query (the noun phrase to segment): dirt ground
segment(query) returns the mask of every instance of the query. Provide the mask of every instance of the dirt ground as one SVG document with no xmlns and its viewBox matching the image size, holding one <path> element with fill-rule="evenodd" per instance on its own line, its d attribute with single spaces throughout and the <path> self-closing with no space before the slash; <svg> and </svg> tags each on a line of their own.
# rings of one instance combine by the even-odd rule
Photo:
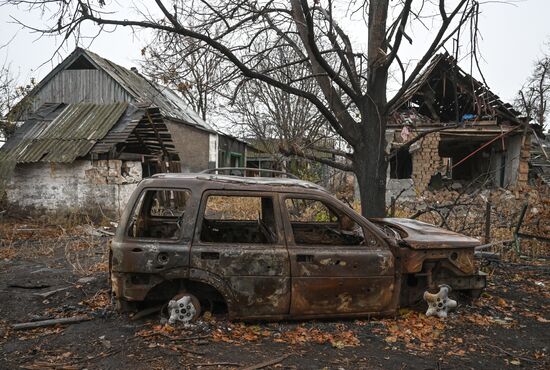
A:
<svg viewBox="0 0 550 370">
<path fill-rule="evenodd" d="M 398 317 L 381 319 L 263 323 L 228 322 L 224 316 L 206 313 L 202 321 L 191 328 L 172 327 L 160 324 L 159 314 L 136 320 L 114 311 L 108 292 L 106 247 L 108 236 L 93 235 L 93 228 L 86 226 L 66 228 L 3 221 L 0 225 L 0 369 L 166 369 L 267 368 L 290 369 L 455 369 L 550 368 L 550 264 L 545 260 L 491 263 L 483 268 L 490 273 L 489 286 L 485 293 L 470 306 L 459 301 L 459 307 L 445 320 L 425 316 L 418 312 L 402 310 Z M 15 331 L 12 324 L 50 318 L 83 316 L 90 320 L 70 325 Z"/>
</svg>

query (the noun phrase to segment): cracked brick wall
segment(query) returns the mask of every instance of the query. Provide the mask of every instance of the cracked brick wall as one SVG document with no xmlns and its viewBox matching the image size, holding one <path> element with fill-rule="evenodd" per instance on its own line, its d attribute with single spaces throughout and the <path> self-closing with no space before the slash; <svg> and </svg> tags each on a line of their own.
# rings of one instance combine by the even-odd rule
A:
<svg viewBox="0 0 550 370">
<path fill-rule="evenodd" d="M 438 151 L 440 137 L 439 133 L 432 133 L 419 140 L 419 141 L 411 146 L 410 150 L 412 157 L 413 168 L 412 177 L 415 189 L 419 194 L 426 190 L 433 175 L 440 169 L 441 163 L 441 158 Z"/>
</svg>

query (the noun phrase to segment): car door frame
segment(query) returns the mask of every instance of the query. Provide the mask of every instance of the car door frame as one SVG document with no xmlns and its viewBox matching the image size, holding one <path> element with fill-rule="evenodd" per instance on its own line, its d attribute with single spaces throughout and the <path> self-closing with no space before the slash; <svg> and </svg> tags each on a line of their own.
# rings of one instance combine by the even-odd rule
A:
<svg viewBox="0 0 550 370">
<path fill-rule="evenodd" d="M 282 194 L 279 196 L 281 215 L 285 232 L 286 242 L 289 253 L 291 272 L 291 301 L 290 316 L 298 318 L 325 317 L 330 316 L 347 316 L 382 315 L 394 313 L 398 305 L 399 293 L 400 270 L 399 260 L 384 238 L 369 225 L 368 221 L 354 211 L 337 200 L 323 194 L 295 192 Z M 333 250 L 327 253 L 322 250 L 323 246 L 317 245 L 296 245 L 286 203 L 289 198 L 307 199 L 319 201 L 332 209 L 349 217 L 360 226 L 365 234 L 365 239 L 373 240 L 375 244 L 358 246 L 330 246 Z M 352 261 L 351 266 L 342 266 L 343 262 L 351 262 L 350 257 L 355 253 L 363 253 L 365 257 L 382 254 L 388 269 L 384 275 L 376 276 L 362 275 L 352 272 L 360 270 L 360 266 Z M 340 286 L 344 290 L 348 289 L 352 290 L 352 300 L 363 297 L 363 303 L 371 306 L 361 310 L 340 304 L 349 301 L 349 297 L 338 295 L 339 300 L 337 304 L 329 297 L 327 303 L 327 297 L 335 293 L 345 294 L 338 291 Z M 325 257 L 321 260 L 313 256 L 312 265 L 304 269 L 297 260 L 299 253 L 308 251 L 319 253 Z M 342 276 L 321 276 L 323 270 L 329 274 L 331 264 L 339 267 L 332 270 L 339 270 Z M 373 303 L 382 296 L 387 304 L 378 307 Z M 381 282 L 384 287 L 378 294 L 374 291 Z M 323 305 L 333 307 L 333 310 L 321 310 Z M 334 251 L 336 255 L 334 259 L 328 256 Z M 362 303 L 357 301 L 354 307 L 359 307 Z M 305 253 L 307 257 L 301 257 L 307 259 L 310 254 Z"/>
<path fill-rule="evenodd" d="M 117 249 L 124 252 L 124 256 L 118 259 L 122 262 L 115 268 L 115 272 L 126 272 L 163 273 L 167 271 L 177 269 L 183 271 L 180 277 L 187 277 L 189 261 L 189 252 L 193 235 L 189 227 L 183 227 L 176 238 L 142 237 L 133 237 L 129 235 L 130 229 L 133 225 L 136 208 L 144 206 L 142 198 L 150 191 L 164 191 L 187 192 L 189 196 L 187 200 L 185 212 L 182 219 L 182 226 L 193 225 L 195 220 L 193 196 L 193 192 L 189 187 L 181 186 L 152 186 L 150 187 L 143 187 L 135 197 L 131 198 L 132 206 L 128 214 L 121 223 L 120 227 L 123 231 L 123 235 Z M 162 253 L 166 254 L 166 258 L 158 258 Z M 160 219 L 163 217 L 155 217 Z"/>
<path fill-rule="evenodd" d="M 232 304 L 228 308 L 231 318 L 261 319 L 266 318 L 287 318 L 290 307 L 290 265 L 279 205 L 278 193 L 269 191 L 251 191 L 216 189 L 210 189 L 203 192 L 197 214 L 196 224 L 190 251 L 190 267 L 192 273 L 201 270 L 217 276 L 232 293 Z M 273 202 L 273 209 L 278 241 L 274 244 L 234 243 L 201 242 L 202 225 L 208 199 L 211 195 L 218 196 L 257 197 L 270 197 Z M 217 252 L 219 263 L 214 258 L 207 262 L 203 257 L 203 253 L 211 253 L 212 259 Z M 227 260 L 238 258 L 242 259 L 237 265 L 231 265 Z M 265 258 L 271 251 L 271 260 Z"/>
</svg>

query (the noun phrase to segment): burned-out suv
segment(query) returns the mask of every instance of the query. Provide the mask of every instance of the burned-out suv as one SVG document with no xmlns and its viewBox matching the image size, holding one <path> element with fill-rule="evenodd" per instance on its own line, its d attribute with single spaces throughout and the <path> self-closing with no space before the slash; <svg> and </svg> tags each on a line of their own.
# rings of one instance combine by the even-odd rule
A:
<svg viewBox="0 0 550 370">
<path fill-rule="evenodd" d="M 226 309 L 230 318 L 253 319 L 275 319 L 378 315 L 393 314 L 398 308 L 418 302 L 425 291 L 446 283 L 455 290 L 475 295 L 486 285 L 484 274 L 477 271 L 474 262 L 474 247 L 480 244 L 477 240 L 417 221 L 391 218 L 367 220 L 317 185 L 304 181 L 286 178 L 242 177 L 207 174 L 161 174 L 141 181 L 131 198 L 111 245 L 110 269 L 113 293 L 121 310 L 135 309 L 139 302 L 168 303 L 171 320 L 189 321 L 197 317 L 201 311 L 222 308 Z"/>
</svg>

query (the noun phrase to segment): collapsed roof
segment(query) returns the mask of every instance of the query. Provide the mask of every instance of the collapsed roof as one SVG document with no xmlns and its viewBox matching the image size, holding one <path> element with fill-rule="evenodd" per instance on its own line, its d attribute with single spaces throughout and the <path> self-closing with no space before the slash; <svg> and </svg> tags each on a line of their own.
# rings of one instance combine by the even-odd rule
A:
<svg viewBox="0 0 550 370">
<path fill-rule="evenodd" d="M 146 156 L 154 156 L 177 157 L 171 137 L 158 108 L 140 107 L 124 102 L 106 104 L 80 103 L 77 104 L 47 103 L 40 107 L 15 133 L 0 150 L 0 178 L 8 178 L 17 163 L 51 162 L 56 163 L 70 163 L 76 159 L 90 155 L 96 157 L 103 155 L 110 157 L 116 157 L 118 153 L 131 153 Z"/>
<path fill-rule="evenodd" d="M 453 57 L 446 53 L 436 55 L 427 67 L 416 79 L 396 104 L 397 109 L 393 113 L 393 118 L 390 124 L 397 124 L 429 125 L 435 122 L 439 123 L 489 120 L 501 123 L 519 124 L 520 112 L 516 111 L 509 103 L 505 103 L 484 84 L 461 69 Z M 408 117 L 401 117 L 405 111 Z"/>
</svg>

